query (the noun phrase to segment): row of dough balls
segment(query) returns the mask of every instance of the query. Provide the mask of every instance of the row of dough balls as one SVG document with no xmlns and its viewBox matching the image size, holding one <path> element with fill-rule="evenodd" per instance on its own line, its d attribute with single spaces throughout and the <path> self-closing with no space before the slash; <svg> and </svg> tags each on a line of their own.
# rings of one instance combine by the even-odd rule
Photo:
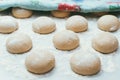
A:
<svg viewBox="0 0 120 80">
<path fill-rule="evenodd" d="M 29 55 L 26 57 L 25 62 L 25 63 L 27 70 L 33 73 L 39 74 L 43 74 L 48 72 L 54 68 L 55 66 L 55 57 L 52 52 L 49 51 L 49 50 L 37 48 L 35 50 L 31 51 Z M 70 62 L 71 69 L 76 73 L 82 75 L 91 75 L 95 74 L 99 72 L 101 68 L 101 61 L 99 57 L 98 56 L 91 53 L 83 52 L 84 53 L 77 52 L 79 53 L 76 53 L 73 55 L 72 56 L 69 62 Z"/>
<path fill-rule="evenodd" d="M 34 12 L 30 10 L 17 7 L 13 8 L 12 9 L 12 15 L 17 18 L 27 18 L 32 16 L 33 13 Z M 59 18 L 65 18 L 70 16 L 71 12 L 67 11 L 63 11 L 55 10 L 53 11 L 51 11 L 52 16 Z M 94 16 L 101 16 L 107 14 L 107 12 L 95 12 L 94 14 L 93 12 Z"/>
<path fill-rule="evenodd" d="M 33 12 L 33 11 L 21 8 L 15 7 L 17 8 L 12 8 L 12 15 L 17 18 L 28 18 L 32 16 Z M 69 16 L 70 14 L 70 12 L 64 11 L 51 11 L 51 14 L 56 17 L 59 18 L 64 18 Z"/>
<path fill-rule="evenodd" d="M 98 28 L 104 31 L 111 32 L 118 30 L 120 26 L 120 22 L 118 18 L 116 16 L 112 15 L 105 15 L 101 17 L 100 17 L 97 22 Z M 74 16 L 72 16 L 67 19 L 66 24 L 66 29 L 71 30 L 75 32 L 82 32 L 87 30 L 88 28 L 88 22 L 87 21 L 84 17 L 76 15 Z"/>
<path fill-rule="evenodd" d="M 78 47 L 80 43 L 80 40 L 77 34 L 72 31 L 68 30 L 62 30 L 64 31 L 57 32 L 53 37 L 53 43 L 55 48 L 59 50 L 67 51 L 72 50 Z M 116 37 L 112 34 L 108 32 L 103 32 L 95 36 L 92 40 L 92 47 L 96 50 L 102 53 L 111 53 L 115 51 L 116 50 L 117 50 L 119 42 L 118 41 Z M 32 41 L 30 37 L 24 34 L 20 33 L 20 34 L 18 33 L 17 35 L 17 33 L 13 35 L 8 38 L 6 44 L 7 50 L 12 53 L 22 53 L 27 51 L 32 48 Z"/>
<path fill-rule="evenodd" d="M 47 17 L 43 16 L 45 17 L 40 17 L 35 20 L 34 21 L 32 25 L 33 29 L 34 32 L 43 34 L 47 34 L 52 32 L 55 31 L 56 27 L 56 24 L 55 23 L 51 18 Z M 67 30 L 71 30 L 75 32 L 82 32 L 87 30 L 88 28 L 88 24 L 87 20 L 83 17 L 78 15 L 76 15 L 69 17 L 66 21 L 66 28 Z M 98 23 L 98 27 L 102 30 L 107 31 L 115 31 L 119 29 L 120 23 L 118 18 L 112 15 L 106 15 L 104 16 L 103 16 L 99 19 L 98 19 L 97 25 Z M 3 33 L 10 33 L 18 29 L 18 22 L 13 17 L 9 16 L 1 16 L 0 19 L 0 32 Z"/>
<path fill-rule="evenodd" d="M 53 53 L 48 50 L 43 50 L 39 48 L 36 49 L 29 52 L 31 53 L 26 57 L 25 62 L 25 63 L 27 70 L 33 73 L 42 74 L 48 72 L 54 68 L 55 66 L 55 58 L 53 54 Z M 70 61 L 70 65 L 72 70 L 76 73 L 82 75 L 91 75 L 95 74 L 99 72 L 101 68 L 101 63 L 100 58 L 96 55 L 93 54 L 86 51 L 86 52 L 75 53 L 71 58 Z M 103 53 L 110 53 L 118 49 L 118 43 L 119 45 L 117 38 L 115 36 L 108 32 L 104 32 L 102 33 L 101 33 L 92 39 L 92 47 L 96 50 Z M 79 46 L 79 39 L 77 35 L 77 34 L 72 31 L 68 30 L 64 30 L 59 32 L 54 35 L 53 40 L 54 45 L 57 49 L 64 50 L 71 50 Z M 32 48 L 32 41 L 30 37 L 28 35 L 20 33 L 18 35 L 18 33 L 9 37 L 6 42 L 6 46 L 7 50 L 11 53 L 24 53 L 28 51 Z"/>
</svg>

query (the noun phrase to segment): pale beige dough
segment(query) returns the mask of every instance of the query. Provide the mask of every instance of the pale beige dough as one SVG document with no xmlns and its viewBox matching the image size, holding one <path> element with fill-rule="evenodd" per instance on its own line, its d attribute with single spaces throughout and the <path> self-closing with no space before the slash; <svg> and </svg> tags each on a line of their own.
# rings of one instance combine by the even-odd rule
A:
<svg viewBox="0 0 120 80">
<path fill-rule="evenodd" d="M 8 38 L 6 42 L 6 46 L 7 50 L 11 53 L 17 53 L 15 54 L 19 53 L 23 53 L 26 52 L 32 48 L 32 42 L 31 38 L 27 35 L 22 33 L 17 33 L 15 34 L 14 34 Z"/>
<path fill-rule="evenodd" d="M 27 18 L 32 16 L 33 12 L 30 10 L 25 9 L 16 7 L 17 8 L 12 8 L 12 15 L 17 18 Z"/>
<path fill-rule="evenodd" d="M 18 29 L 18 24 L 17 20 L 10 16 L 0 16 L 0 33 L 9 33 L 13 32 Z"/>
<path fill-rule="evenodd" d="M 111 33 L 105 32 L 103 32 L 101 33 L 97 35 L 95 35 L 97 36 L 92 39 L 92 47 L 96 50 L 103 53 L 110 53 L 115 51 L 116 50 L 117 50 L 119 44 L 117 38 L 113 35 Z"/>
<path fill-rule="evenodd" d="M 110 32 L 118 30 L 120 25 L 119 20 L 118 18 L 113 15 L 105 15 L 101 17 L 100 17 L 97 22 L 99 29 L 101 29 L 101 30 Z"/>
<path fill-rule="evenodd" d="M 71 13 L 67 11 L 63 11 L 55 10 L 56 11 L 51 11 L 51 14 L 55 17 L 60 18 L 64 18 L 69 16 L 70 14 Z"/>
<path fill-rule="evenodd" d="M 55 58 L 53 54 L 51 54 L 53 53 L 48 50 L 42 49 L 37 48 L 39 49 L 36 49 L 30 52 L 30 53 L 26 58 L 25 63 L 27 70 L 33 73 L 42 74 L 48 72 L 54 68 L 55 64 Z"/>
<path fill-rule="evenodd" d="M 71 69 L 76 73 L 82 75 L 91 75 L 95 74 L 99 72 L 101 68 L 101 62 L 99 57 L 98 56 L 91 53 L 84 52 L 82 53 L 76 53 L 71 57 L 70 61 Z"/>
<path fill-rule="evenodd" d="M 33 29 L 34 32 L 43 34 L 47 34 L 52 32 L 55 31 L 56 27 L 56 24 L 55 23 L 51 18 L 43 16 L 44 17 L 40 17 L 35 20 L 32 25 Z"/>
<path fill-rule="evenodd" d="M 74 16 L 69 17 L 66 22 L 66 29 L 71 30 L 75 32 L 82 32 L 87 30 L 88 28 L 88 21 L 83 17 L 78 15 L 74 15 Z"/>
<path fill-rule="evenodd" d="M 72 32 L 74 31 L 66 30 L 62 30 L 64 31 L 61 31 L 55 34 L 53 38 L 53 41 L 55 48 L 62 50 L 71 50 L 77 48 L 79 45 L 79 38 L 76 33 Z"/>
</svg>

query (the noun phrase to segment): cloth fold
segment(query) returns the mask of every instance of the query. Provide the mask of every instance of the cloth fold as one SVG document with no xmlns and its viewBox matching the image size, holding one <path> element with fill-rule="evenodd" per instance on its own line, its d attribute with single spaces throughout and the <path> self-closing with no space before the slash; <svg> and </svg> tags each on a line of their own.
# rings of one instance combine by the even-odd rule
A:
<svg viewBox="0 0 120 80">
<path fill-rule="evenodd" d="M 107 12 L 120 11 L 120 0 L 0 0 L 0 11 L 6 10 L 7 9 L 11 7 L 19 7 L 32 10 L 47 11 L 58 10 L 62 10 L 76 12 L 81 12 L 85 13 L 92 12 Z"/>
</svg>

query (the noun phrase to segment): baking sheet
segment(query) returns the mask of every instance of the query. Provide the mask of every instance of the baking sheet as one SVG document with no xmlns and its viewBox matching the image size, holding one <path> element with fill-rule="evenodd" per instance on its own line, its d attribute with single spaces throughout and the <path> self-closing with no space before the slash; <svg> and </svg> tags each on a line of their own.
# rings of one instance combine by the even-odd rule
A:
<svg viewBox="0 0 120 80">
<path fill-rule="evenodd" d="M 57 79 L 62 80 L 119 80 L 120 72 L 120 46 L 116 52 L 109 54 L 102 54 L 94 50 L 91 46 L 91 40 L 97 33 L 102 32 L 102 31 L 97 28 L 97 26 L 96 22 L 98 18 L 99 17 L 90 16 L 89 14 L 87 15 L 82 15 L 85 16 L 87 19 L 89 24 L 88 29 L 86 32 L 78 33 L 76 34 L 79 36 L 80 40 L 80 45 L 77 49 L 70 51 L 61 51 L 54 48 L 52 41 L 53 35 L 57 32 L 65 29 L 65 22 L 67 18 L 63 19 L 55 18 L 50 15 L 50 12 L 35 12 L 31 18 L 23 19 L 17 19 L 17 20 L 19 23 L 19 29 L 16 31 L 10 34 L 0 34 L 0 80 L 59 80 Z M 22 54 L 12 54 L 6 51 L 5 42 L 6 44 L 6 39 L 12 35 L 13 34 L 19 33 L 20 32 L 25 33 L 29 35 L 31 38 L 33 42 L 33 46 L 32 51 L 36 47 L 46 48 L 51 50 L 54 53 L 56 61 L 56 65 L 54 69 L 48 73 L 41 75 L 31 73 L 27 71 L 24 64 L 25 58 L 29 53 L 29 52 Z M 94 54 L 98 55 L 100 57 L 102 65 L 101 71 L 97 74 L 92 76 L 85 76 L 79 75 L 73 72 L 70 67 L 69 61 L 71 56 L 78 51 L 83 52 L 83 51 L 87 51 Z M 38 34 L 33 32 L 32 29 L 32 23 L 38 16 L 46 16 L 50 17 L 55 21 L 57 29 L 56 30 L 56 31 L 50 34 Z M 114 32 L 111 33 L 116 36 L 120 43 L 120 28 L 118 31 Z M 8 15 L 12 15 L 11 14 L 8 9 L 8 11 L 0 12 L 0 16 Z M 118 14 L 115 15 L 120 18 L 120 15 Z"/>
</svg>

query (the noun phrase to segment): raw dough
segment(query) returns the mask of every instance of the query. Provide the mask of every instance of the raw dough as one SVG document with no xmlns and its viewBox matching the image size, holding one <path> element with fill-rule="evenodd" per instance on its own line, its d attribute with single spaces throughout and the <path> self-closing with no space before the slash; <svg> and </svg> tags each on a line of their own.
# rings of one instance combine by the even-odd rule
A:
<svg viewBox="0 0 120 80">
<path fill-rule="evenodd" d="M 43 34 L 47 34 L 52 32 L 55 31 L 56 27 L 56 25 L 54 21 L 50 18 L 48 17 L 43 17 L 45 16 L 41 17 L 40 17 L 35 20 L 32 25 L 33 29 L 34 32 Z"/>
<path fill-rule="evenodd" d="M 102 16 L 108 14 L 108 12 L 94 12 L 93 15 L 98 16 Z"/>
<path fill-rule="evenodd" d="M 118 45 L 119 44 L 117 38 L 113 35 L 111 33 L 105 32 L 103 32 L 101 33 L 97 35 L 95 35 L 97 36 L 93 38 L 92 43 L 92 47 L 96 50 L 103 53 L 110 53 L 115 51 L 116 49 L 117 51 Z"/>
<path fill-rule="evenodd" d="M 82 32 L 87 30 L 88 28 L 88 24 L 87 20 L 83 17 L 78 15 L 75 15 L 67 19 L 66 24 L 66 29 L 71 30 L 75 32 Z"/>
<path fill-rule="evenodd" d="M 56 11 L 51 11 L 51 14 L 55 17 L 60 18 L 64 18 L 69 16 L 70 14 L 70 12 L 66 11 L 62 11 L 54 10 Z"/>
<path fill-rule="evenodd" d="M 10 16 L 0 16 L 0 32 L 3 33 L 10 33 L 18 29 L 18 24 L 17 20 Z"/>
<path fill-rule="evenodd" d="M 120 25 L 119 20 L 118 18 L 112 15 L 105 15 L 99 18 L 97 23 L 99 28 L 104 31 L 109 31 L 110 32 L 118 30 Z"/>
<path fill-rule="evenodd" d="M 34 50 L 30 53 L 32 54 L 29 54 L 26 58 L 25 63 L 27 70 L 34 73 L 41 74 L 45 73 L 51 70 L 51 68 L 52 70 L 55 65 L 55 58 L 53 54 L 49 51 L 47 50 L 37 49 L 35 50 Z"/>
<path fill-rule="evenodd" d="M 98 56 L 91 53 L 88 53 L 85 52 L 81 53 L 76 53 L 71 57 L 70 61 L 71 69 L 76 73 L 82 75 L 91 75 L 95 74 L 99 72 L 101 68 L 101 62 L 99 57 Z"/>
<path fill-rule="evenodd" d="M 25 9 L 16 7 L 17 8 L 12 8 L 12 15 L 17 18 L 26 18 L 31 17 L 33 12 L 30 10 Z"/>
<path fill-rule="evenodd" d="M 11 53 L 22 53 L 26 52 L 32 48 L 32 42 L 31 38 L 27 35 L 22 33 L 19 33 L 15 34 L 9 37 L 6 42 L 6 46 L 7 50 Z"/>
<path fill-rule="evenodd" d="M 77 48 L 79 45 L 79 38 L 76 33 L 72 32 L 74 31 L 66 30 L 62 30 L 64 31 L 61 31 L 55 34 L 53 38 L 53 41 L 54 45 L 57 49 L 64 50 L 71 50 Z"/>
</svg>

